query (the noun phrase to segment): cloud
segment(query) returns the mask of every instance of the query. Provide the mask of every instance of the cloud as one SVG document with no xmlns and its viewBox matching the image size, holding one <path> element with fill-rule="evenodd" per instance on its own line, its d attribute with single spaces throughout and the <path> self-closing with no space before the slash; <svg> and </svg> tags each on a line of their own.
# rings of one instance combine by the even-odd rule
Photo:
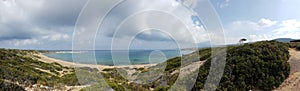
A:
<svg viewBox="0 0 300 91">
<path fill-rule="evenodd" d="M 291 32 L 300 31 L 298 30 L 300 27 L 300 22 L 299 22 L 296 20 L 285 20 L 287 21 L 282 21 L 280 25 L 279 24 L 280 28 L 279 29 L 275 29 L 274 32 L 278 33 L 276 34 L 281 34 L 287 32 Z"/>
<path fill-rule="evenodd" d="M 259 22 L 245 21 L 236 21 L 232 23 L 225 29 L 228 40 L 227 40 L 229 44 L 232 43 L 234 43 L 239 40 L 239 39 L 244 37 L 249 38 L 249 41 L 252 42 L 264 40 L 270 40 L 278 38 L 291 38 L 300 39 L 300 21 L 294 20 L 295 19 L 290 20 L 274 21 L 269 19 L 263 18 L 258 21 Z"/>
<path fill-rule="evenodd" d="M 18 0 L 15 2 L 21 9 L 21 10 L 27 14 L 29 19 L 34 23 L 44 27 L 49 26 L 73 26 L 75 23 L 79 13 L 81 10 L 81 9 L 87 0 L 62 0 L 38 0 L 40 1 L 32 0 L 25 1 L 23 0 Z"/>
<path fill-rule="evenodd" d="M 229 4 L 230 0 L 220 0 L 222 1 L 217 3 L 217 4 L 219 7 L 220 8 L 224 8 L 229 6 Z"/>
<path fill-rule="evenodd" d="M 279 37 L 294 38 L 300 38 L 300 21 L 294 20 L 286 20 L 282 21 L 279 25 L 279 28 L 275 29 L 272 31 L 275 35 Z"/>
<path fill-rule="evenodd" d="M 235 21 L 229 25 L 229 29 L 232 30 L 236 30 L 240 31 L 247 30 L 253 30 L 251 31 L 258 30 L 263 30 L 263 29 L 271 27 L 277 24 L 277 21 L 273 21 L 269 19 L 264 18 L 260 19 L 258 22 L 248 21 L 249 20 L 243 21 Z"/>
<path fill-rule="evenodd" d="M 150 31 L 143 32 L 140 34 L 136 36 L 136 40 L 137 39 L 149 41 L 172 41 L 172 39 L 170 38 L 171 37 L 163 33 L 158 31 L 159 30 L 148 30 Z"/>
<path fill-rule="evenodd" d="M 273 21 L 269 19 L 263 18 L 258 22 L 258 25 L 261 27 L 270 27 L 278 23 L 276 22 L 278 21 Z"/>
<path fill-rule="evenodd" d="M 46 45 L 59 43 L 63 43 L 67 42 L 69 44 L 72 42 L 70 38 L 72 34 L 76 20 L 82 8 L 85 4 L 87 0 L 40 0 L 39 1 L 33 0 L 5 0 L 0 2 L 0 43 L 5 44 L 0 47 L 6 46 L 23 47 L 25 46 L 28 47 L 30 46 L 35 47 Z M 172 37 L 179 39 L 175 41 L 187 43 L 196 43 L 206 41 L 208 41 L 208 38 L 202 38 L 207 35 L 199 19 L 193 15 L 196 14 L 180 4 L 192 6 L 192 2 L 195 2 L 195 0 L 182 0 L 179 2 L 176 0 L 155 0 L 149 1 L 129 0 L 120 5 L 114 8 L 107 17 L 106 20 L 111 22 L 104 24 L 104 31 L 100 31 L 98 36 L 103 36 L 96 40 L 107 41 L 111 41 L 106 39 L 111 39 L 115 29 L 119 26 L 121 22 L 131 16 L 133 12 L 143 10 L 145 12 L 152 11 L 149 9 L 160 10 L 164 12 L 163 16 L 152 17 L 151 14 L 147 14 L 143 15 L 139 18 L 127 25 L 123 30 L 126 30 L 116 37 L 121 41 L 121 40 L 129 39 L 128 37 L 134 36 L 135 32 L 140 31 L 136 26 L 147 26 L 144 28 L 152 28 L 150 27 L 146 27 L 157 22 L 165 22 L 166 27 L 166 31 L 172 33 Z M 137 37 L 136 38 L 142 41 L 147 42 L 156 42 L 161 41 L 166 42 L 171 40 L 170 36 L 166 36 L 164 33 L 154 32 L 148 33 L 142 33 L 141 36 Z M 93 20 L 97 20 L 97 17 L 87 17 Z M 53 48 L 57 48 L 61 45 L 53 45 Z M 162 17 L 168 15 L 173 18 L 168 18 Z M 180 23 L 183 23 L 187 25 L 181 25 Z M 96 7 L 93 11 L 97 11 Z M 101 6 L 101 3 L 98 4 Z M 124 39 L 121 37 L 125 37 Z"/>
<path fill-rule="evenodd" d="M 249 41 L 252 42 L 264 40 L 269 40 L 273 39 L 273 36 L 267 34 L 263 34 L 261 35 L 249 35 Z"/>
<path fill-rule="evenodd" d="M 2 0 L 0 3 L 0 39 L 1 47 L 16 47 L 14 48 L 31 47 L 31 48 L 45 45 L 50 44 L 56 42 L 67 42 L 65 41 L 71 42 L 69 37 L 72 33 L 76 19 L 78 15 L 86 0 L 63 0 L 65 1 L 57 0 L 38 0 L 40 1 L 32 0 Z M 57 44 L 53 47 L 58 46 Z"/>
<path fill-rule="evenodd" d="M 235 21 L 231 23 L 225 27 L 225 34 L 228 39 L 227 42 L 229 44 L 233 44 L 237 42 L 235 41 L 239 41 L 240 38 L 250 38 L 250 42 L 253 42 L 259 40 L 264 40 L 269 39 L 274 37 L 272 36 L 271 38 L 272 30 L 272 29 L 278 25 L 277 21 L 275 21 L 270 19 L 264 18 L 262 18 L 257 21 L 256 22 L 247 20 Z"/>
<path fill-rule="evenodd" d="M 39 44 L 40 42 L 36 39 L 26 39 L 24 40 L 19 40 L 9 41 L 12 42 L 15 46 L 26 45 Z"/>
<path fill-rule="evenodd" d="M 101 36 L 112 37 L 119 40 L 123 40 L 128 37 L 134 37 L 137 33 L 142 31 L 146 29 L 155 29 L 159 31 L 165 31 L 163 32 L 144 32 L 136 38 L 143 41 L 163 41 L 167 42 L 173 40 L 183 44 L 188 44 L 204 42 L 209 40 L 207 33 L 201 23 L 200 19 L 196 17 L 194 12 L 174 0 L 163 0 L 165 1 L 157 0 L 153 0 L 151 1 L 129 1 L 125 3 L 121 4 L 113 9 L 107 16 L 100 30 L 101 32 L 99 33 Z M 171 37 L 166 35 L 164 32 L 168 33 L 167 35 L 171 35 Z M 144 6 L 138 6 L 142 4 Z"/>
<path fill-rule="evenodd" d="M 63 40 L 68 40 L 69 39 L 69 35 L 65 34 L 54 34 L 52 35 L 45 36 L 41 37 L 44 39 L 48 39 L 52 41 Z"/>
</svg>

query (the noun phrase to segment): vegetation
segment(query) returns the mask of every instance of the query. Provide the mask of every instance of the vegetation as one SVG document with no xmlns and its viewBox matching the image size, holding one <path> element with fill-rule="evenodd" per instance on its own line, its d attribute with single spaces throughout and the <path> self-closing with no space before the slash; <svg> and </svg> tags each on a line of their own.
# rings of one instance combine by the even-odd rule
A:
<svg viewBox="0 0 300 91">
<path fill-rule="evenodd" d="M 225 90 L 226 91 L 235 91 L 240 90 L 244 91 L 249 90 L 271 90 L 277 88 L 289 75 L 290 67 L 287 61 L 289 58 L 289 51 L 288 53 L 289 44 L 272 41 L 265 41 L 263 42 L 259 42 L 251 44 L 246 44 L 241 46 L 229 48 L 227 50 L 227 56 L 225 70 L 220 83 L 217 90 L 221 91 Z M 196 91 L 204 88 L 204 83 L 208 74 L 211 63 L 211 58 L 199 69 L 199 72 L 196 84 L 194 86 L 193 90 Z"/>
<path fill-rule="evenodd" d="M 24 91 L 26 90 L 22 87 L 18 85 L 11 83 L 2 81 L 1 79 L 0 81 L 0 91 L 9 91 L 13 90 L 18 91 Z"/>
<path fill-rule="evenodd" d="M 21 86 L 27 86 L 25 87 L 31 86 L 36 84 L 40 85 L 47 86 L 54 88 L 54 87 L 58 87 L 61 85 L 67 85 L 72 86 L 77 85 L 79 84 L 76 77 L 74 72 L 66 75 L 58 73 L 61 71 L 63 71 L 63 69 L 70 70 L 75 70 L 70 68 L 64 67 L 61 65 L 57 63 L 45 63 L 37 60 L 36 56 L 33 54 L 35 54 L 39 53 L 37 51 L 23 50 L 22 50 L 1 49 L 0 50 L 0 80 L 0 84 L 2 88 L 0 89 L 8 89 L 13 90 L 22 88 L 24 87 Z M 8 83 L 2 81 L 7 81 L 12 82 Z M 20 83 L 18 84 L 12 84 L 10 83 L 14 83 Z M 63 75 L 61 78 L 60 75 Z"/>
<path fill-rule="evenodd" d="M 244 38 L 243 38 L 239 40 L 239 43 L 242 44 L 248 40 Z"/>
<path fill-rule="evenodd" d="M 67 74 L 61 77 L 60 82 L 69 86 L 72 86 L 79 85 L 78 79 L 77 78 L 75 74 L 76 73 L 70 73 L 72 74 Z"/>
<path fill-rule="evenodd" d="M 211 57 L 211 50 L 212 52 L 211 48 L 203 48 L 205 49 L 200 49 L 197 51 L 187 55 L 185 55 L 181 58 L 182 57 L 177 57 L 169 59 L 165 62 L 167 65 L 165 69 L 165 71 L 170 73 L 171 72 L 175 70 L 178 70 L 180 68 L 181 64 L 181 61 L 190 61 L 188 62 L 184 62 L 187 64 L 182 64 L 184 66 L 188 65 L 194 62 L 201 61 L 203 61 Z M 201 58 L 196 58 L 199 57 Z M 183 58 L 185 59 L 182 59 Z"/>
<path fill-rule="evenodd" d="M 131 74 L 126 71 L 127 70 L 116 68 L 109 68 L 99 71 L 98 69 L 86 67 L 78 68 L 77 67 L 75 75 L 75 69 L 64 67 L 57 63 L 46 63 L 36 60 L 34 54 L 39 52 L 33 51 L 10 50 L 4 49 L 0 49 L 0 90 L 9 90 L 13 89 L 23 91 L 24 87 L 13 83 L 17 82 L 25 86 L 29 86 L 36 84 L 53 87 L 57 87 L 66 85 L 70 86 L 81 85 L 91 85 L 91 86 L 83 88 L 82 91 L 101 90 L 109 90 L 113 89 L 116 91 L 149 91 L 150 88 L 155 91 L 166 91 L 173 85 L 175 81 L 185 79 L 190 77 L 186 77 L 178 79 L 179 74 L 178 71 L 182 66 L 186 66 L 194 63 L 200 61 L 206 62 L 200 68 L 198 74 L 194 72 L 186 75 L 189 76 L 198 75 L 195 84 L 192 89 L 194 91 L 198 91 L 204 88 L 204 85 L 209 72 L 212 59 L 220 57 L 210 54 L 213 50 L 210 48 L 205 48 L 184 56 L 182 57 L 176 57 L 169 59 L 165 62 L 149 68 L 134 68 L 129 70 L 135 70 L 135 73 Z M 287 61 L 289 58 L 289 54 L 288 50 L 290 45 L 289 44 L 273 41 L 264 41 L 250 44 L 246 44 L 238 46 L 231 46 L 227 47 L 227 55 L 225 70 L 219 85 L 217 88 L 218 91 L 225 91 L 265 90 L 270 91 L 279 86 L 289 75 L 290 67 Z M 136 77 L 139 79 L 130 80 L 123 78 L 125 77 Z M 62 72 L 68 70 L 72 70 L 66 74 L 61 74 Z M 164 70 L 160 70 L 162 65 L 166 65 Z M 186 88 L 178 86 L 178 89 L 184 90 Z M 215 50 L 220 50 L 223 48 L 215 48 Z M 154 78 L 151 80 L 145 80 L 150 78 Z M 85 77 L 79 80 L 77 78 Z M 200 55 L 200 58 L 196 57 Z"/>
</svg>

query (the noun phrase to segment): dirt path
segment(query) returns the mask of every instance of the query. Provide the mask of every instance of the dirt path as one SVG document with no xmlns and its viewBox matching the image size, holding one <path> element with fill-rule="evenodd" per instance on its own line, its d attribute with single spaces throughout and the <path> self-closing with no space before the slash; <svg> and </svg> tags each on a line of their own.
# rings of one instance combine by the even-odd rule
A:
<svg viewBox="0 0 300 91">
<path fill-rule="evenodd" d="M 180 70 L 179 78 L 180 77 L 181 78 L 182 77 L 186 77 L 186 75 L 190 74 L 190 73 L 195 71 L 201 67 L 199 66 L 201 66 L 207 61 L 206 60 L 202 61 L 199 61 L 186 66 L 181 68 L 181 69 L 175 71 L 170 74 L 172 75 L 176 73 L 179 73 Z"/>
<path fill-rule="evenodd" d="M 290 57 L 290 58 L 288 62 L 290 63 L 291 69 L 289 78 L 284 81 L 279 88 L 278 88 L 274 91 L 299 91 L 300 87 L 300 51 L 297 51 L 293 49 L 290 49 L 289 52 L 291 56 Z"/>
</svg>

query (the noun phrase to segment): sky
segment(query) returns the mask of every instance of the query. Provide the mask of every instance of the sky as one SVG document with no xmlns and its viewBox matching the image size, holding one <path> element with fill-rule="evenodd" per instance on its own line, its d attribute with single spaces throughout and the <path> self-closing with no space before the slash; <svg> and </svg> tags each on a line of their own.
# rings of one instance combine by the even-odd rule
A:
<svg viewBox="0 0 300 91">
<path fill-rule="evenodd" d="M 191 8 L 198 9 L 192 6 L 201 2 L 201 0 L 195 3 L 195 0 L 128 0 L 113 8 L 106 16 L 95 35 L 95 48 L 101 50 L 111 49 L 112 42 L 116 43 L 120 49 L 128 48 L 128 41 L 132 49 L 167 49 L 178 48 L 178 45 L 183 45 L 179 48 L 187 48 L 192 47 L 195 43 L 199 46 L 206 45 L 209 43 L 212 34 L 201 20 L 206 20 L 196 16 L 200 14 L 205 16 L 205 13 L 197 13 Z M 76 22 L 81 12 L 88 0 L 0 0 L 0 48 L 25 49 L 50 50 L 68 50 L 72 49 L 72 45 L 76 26 Z M 269 40 L 277 38 L 287 38 L 300 39 L 300 13 L 298 9 L 300 2 L 299 0 L 209 0 L 218 16 L 219 22 L 223 26 L 225 44 L 237 44 L 240 38 L 246 38 L 250 42 L 265 40 Z M 96 4 L 103 7 L 103 2 L 111 2 L 111 0 L 103 0 Z M 100 17 L 87 17 L 85 18 L 97 21 Z M 101 11 L 102 8 L 93 8 L 93 12 Z"/>
</svg>

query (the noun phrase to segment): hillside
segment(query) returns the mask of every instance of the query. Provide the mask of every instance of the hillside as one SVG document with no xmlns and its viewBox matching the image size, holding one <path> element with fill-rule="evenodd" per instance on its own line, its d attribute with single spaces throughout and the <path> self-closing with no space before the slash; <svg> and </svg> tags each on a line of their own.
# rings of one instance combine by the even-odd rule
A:
<svg viewBox="0 0 300 91">
<path fill-rule="evenodd" d="M 220 83 L 216 90 L 221 91 L 236 91 L 261 90 L 265 90 L 269 91 L 279 87 L 284 80 L 289 76 L 290 69 L 290 65 L 288 64 L 289 54 L 288 49 L 289 51 L 289 44 L 273 41 L 264 41 L 262 42 L 258 42 L 250 44 L 245 44 L 241 46 L 231 47 L 227 47 L 227 56 L 225 70 Z M 203 89 L 206 78 L 208 74 L 209 68 L 211 63 L 210 62 L 211 58 L 200 68 L 198 76 L 197 82 L 194 86 L 193 90 L 198 91 L 199 89 Z"/>
<path fill-rule="evenodd" d="M 209 72 L 212 58 L 218 58 L 218 56 L 211 57 L 212 48 L 204 48 L 187 55 L 183 55 L 183 57 L 177 57 L 169 59 L 165 62 L 148 68 L 134 68 L 126 67 L 122 69 L 118 68 L 108 68 L 100 70 L 84 67 L 77 69 L 76 72 L 83 73 L 76 76 L 74 68 L 65 67 L 57 63 L 46 63 L 39 61 L 39 56 L 33 55 L 40 52 L 35 51 L 28 51 L 14 50 L 0 49 L 0 68 L 1 66 L 0 74 L 0 90 L 23 90 L 27 89 L 40 90 L 72 90 L 72 87 L 80 85 L 84 85 L 83 91 L 88 91 L 97 89 L 103 90 L 107 89 L 102 84 L 92 83 L 93 82 L 101 82 L 105 81 L 110 87 L 116 91 L 148 91 L 152 90 L 157 91 L 165 91 L 171 87 L 178 80 L 180 81 L 194 75 L 198 75 L 196 82 L 192 89 L 194 91 L 198 91 L 204 88 L 204 84 L 207 78 L 208 72 Z M 278 87 L 289 77 L 290 71 L 290 66 L 288 62 L 289 56 L 289 44 L 273 41 L 264 41 L 236 46 L 230 46 L 226 47 L 227 51 L 227 55 L 225 71 L 217 90 L 220 91 L 232 91 L 260 90 L 273 90 Z M 85 77 L 89 76 L 82 81 L 78 82 L 77 77 Z M 183 91 L 188 88 L 177 86 L 176 88 L 183 90 Z M 182 58 L 185 64 L 181 64 L 181 60 Z M 102 75 L 104 79 L 100 79 L 99 75 Z M 201 58 L 195 58 L 198 54 Z M 220 50 L 224 48 L 214 48 Z M 122 75 L 117 72 L 125 73 Z M 200 67 L 198 71 L 197 67 Z"/>
<path fill-rule="evenodd" d="M 61 65 L 57 63 L 46 63 L 39 61 L 39 56 L 33 55 L 39 53 L 38 51 L 18 50 L 4 49 L 0 49 L 0 69 L 1 67 L 0 74 L 0 91 L 15 90 L 21 91 L 24 90 L 67 90 L 66 86 L 72 86 L 79 85 L 77 81 L 77 79 L 74 73 L 74 69 L 72 68 L 64 67 Z"/>
</svg>

